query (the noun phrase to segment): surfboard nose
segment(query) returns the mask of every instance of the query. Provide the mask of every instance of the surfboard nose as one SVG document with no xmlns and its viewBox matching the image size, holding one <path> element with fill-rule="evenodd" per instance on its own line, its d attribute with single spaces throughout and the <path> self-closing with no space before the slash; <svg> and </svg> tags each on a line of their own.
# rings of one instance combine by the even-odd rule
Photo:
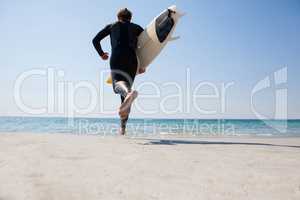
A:
<svg viewBox="0 0 300 200">
<path fill-rule="evenodd" d="M 178 9 L 176 5 L 173 5 L 168 8 L 168 9 L 174 12 L 175 14 L 175 16 L 176 14 L 178 18 L 179 18 L 185 15 L 187 13 L 182 12 Z"/>
<path fill-rule="evenodd" d="M 177 6 L 175 5 L 173 5 L 168 8 L 169 9 L 176 12 L 177 10 Z"/>
</svg>

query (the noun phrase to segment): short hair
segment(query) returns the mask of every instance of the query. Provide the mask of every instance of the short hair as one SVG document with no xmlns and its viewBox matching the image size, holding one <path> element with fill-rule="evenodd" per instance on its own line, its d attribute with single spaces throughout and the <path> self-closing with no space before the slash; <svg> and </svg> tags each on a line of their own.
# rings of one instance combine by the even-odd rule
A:
<svg viewBox="0 0 300 200">
<path fill-rule="evenodd" d="M 131 21 L 132 16 L 132 12 L 126 8 L 123 8 L 119 10 L 117 14 L 118 19 L 120 20 L 127 21 Z"/>
</svg>

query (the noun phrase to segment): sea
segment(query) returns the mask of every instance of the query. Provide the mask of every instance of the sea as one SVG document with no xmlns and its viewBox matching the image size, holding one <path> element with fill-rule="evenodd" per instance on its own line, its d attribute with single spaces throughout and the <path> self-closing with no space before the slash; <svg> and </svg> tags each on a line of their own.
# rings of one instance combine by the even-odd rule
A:
<svg viewBox="0 0 300 200">
<path fill-rule="evenodd" d="M 276 137 L 296 137 L 300 136 L 300 120 L 268 120 L 246 119 L 129 119 L 127 126 L 127 135 L 132 136 L 153 136 L 174 135 L 194 137 L 201 136 L 253 136 Z M 119 119 L 105 118 L 74 118 L 52 117 L 0 117 L 0 133 L 60 133 L 64 134 L 97 135 L 101 136 L 118 135 Z"/>
</svg>

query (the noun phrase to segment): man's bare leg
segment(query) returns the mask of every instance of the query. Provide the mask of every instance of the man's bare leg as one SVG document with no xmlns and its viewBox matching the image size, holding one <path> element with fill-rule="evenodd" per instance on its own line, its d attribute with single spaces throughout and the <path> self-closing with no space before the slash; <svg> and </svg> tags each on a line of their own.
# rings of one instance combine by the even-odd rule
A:
<svg viewBox="0 0 300 200">
<path fill-rule="evenodd" d="M 132 103 L 136 99 L 138 94 L 137 91 L 131 91 L 131 88 L 128 82 L 123 81 L 119 81 L 114 83 L 114 88 L 115 92 L 121 95 L 121 100 L 122 102 L 120 108 L 119 106 L 119 111 L 120 121 L 121 121 L 119 133 L 122 135 L 126 134 L 125 133 L 126 128 L 126 124 L 128 119 Z"/>
<path fill-rule="evenodd" d="M 126 131 L 126 126 L 128 119 L 128 117 L 124 119 L 121 119 L 121 122 L 119 132 L 120 135 L 125 135 Z"/>
<path fill-rule="evenodd" d="M 138 96 L 138 92 L 134 90 L 134 91 L 128 93 L 124 100 L 119 109 L 119 114 L 121 118 L 126 118 L 127 116 L 127 119 L 130 112 L 131 106 L 133 102 L 137 97 Z"/>
</svg>

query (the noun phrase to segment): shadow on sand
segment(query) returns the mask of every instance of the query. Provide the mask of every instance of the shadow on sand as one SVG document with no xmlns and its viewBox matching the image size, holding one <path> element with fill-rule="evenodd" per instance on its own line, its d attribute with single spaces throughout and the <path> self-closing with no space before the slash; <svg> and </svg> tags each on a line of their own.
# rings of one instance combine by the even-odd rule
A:
<svg viewBox="0 0 300 200">
<path fill-rule="evenodd" d="M 267 143 L 249 142 L 233 142 L 215 141 L 205 141 L 187 140 L 181 140 L 175 139 L 177 140 L 169 139 L 147 139 L 145 140 L 150 140 L 142 145 L 169 145 L 188 144 L 209 145 L 241 145 L 260 146 L 268 146 L 281 147 L 300 148 L 300 146 L 287 145 L 273 144 Z"/>
</svg>

